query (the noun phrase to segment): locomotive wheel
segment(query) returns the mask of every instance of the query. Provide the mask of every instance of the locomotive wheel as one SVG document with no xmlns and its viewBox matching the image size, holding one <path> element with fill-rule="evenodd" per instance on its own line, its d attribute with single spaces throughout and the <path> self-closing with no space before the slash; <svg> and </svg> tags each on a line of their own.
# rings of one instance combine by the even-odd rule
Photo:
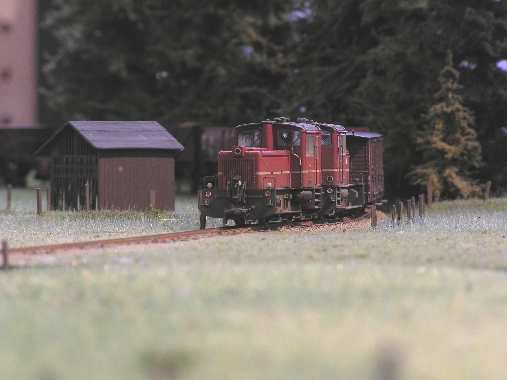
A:
<svg viewBox="0 0 507 380">
<path fill-rule="evenodd" d="M 264 229 L 268 229 L 268 227 L 269 219 L 267 218 L 260 218 L 258 221 L 259 225 L 263 227 Z"/>
<path fill-rule="evenodd" d="M 245 226 L 245 221 L 244 217 L 239 217 L 234 219 L 235 226 L 241 227 Z"/>
<path fill-rule="evenodd" d="M 200 229 L 205 229 L 206 227 L 206 216 L 202 214 L 200 216 Z"/>
</svg>

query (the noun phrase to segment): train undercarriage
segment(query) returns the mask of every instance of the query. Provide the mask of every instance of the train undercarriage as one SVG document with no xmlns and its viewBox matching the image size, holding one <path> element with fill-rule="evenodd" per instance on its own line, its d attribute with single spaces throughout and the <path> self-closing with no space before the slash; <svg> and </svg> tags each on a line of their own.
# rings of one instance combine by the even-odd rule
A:
<svg viewBox="0 0 507 380">
<path fill-rule="evenodd" d="M 204 189 L 198 191 L 200 216 L 200 228 L 205 229 L 207 217 L 216 218 L 222 218 L 224 227 L 230 219 L 238 226 L 257 223 L 262 225 L 275 221 L 294 221 L 316 219 L 332 219 L 355 213 L 365 209 L 365 184 L 335 185 L 307 188 L 247 189 L 240 183 L 232 184 L 226 189 Z"/>
</svg>

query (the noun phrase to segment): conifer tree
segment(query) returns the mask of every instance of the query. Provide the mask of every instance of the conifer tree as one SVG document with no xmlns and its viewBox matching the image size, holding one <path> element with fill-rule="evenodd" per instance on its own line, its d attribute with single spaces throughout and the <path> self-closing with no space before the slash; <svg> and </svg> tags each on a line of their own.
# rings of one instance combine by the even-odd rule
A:
<svg viewBox="0 0 507 380">
<path fill-rule="evenodd" d="M 208 0 L 164 1 L 156 0 L 104 0 L 93 2 L 78 0 L 51 0 L 44 15 L 42 26 L 55 45 L 42 53 L 41 94 L 50 108 L 61 114 L 62 122 L 69 120 L 156 120 L 166 125 L 190 122 L 213 124 L 235 124 L 268 117 L 273 114 L 270 110 L 280 108 L 280 98 L 274 95 L 287 74 L 287 64 L 292 53 L 285 47 L 292 34 L 292 22 L 289 16 L 294 8 L 293 0 L 232 1 Z"/>
<path fill-rule="evenodd" d="M 463 86 L 458 83 L 460 73 L 452 67 L 452 55 L 449 51 L 446 58 L 447 63 L 440 73 L 438 80 L 440 84 L 440 89 L 435 95 L 435 103 L 429 108 L 427 116 L 423 114 L 424 130 L 417 138 L 417 149 L 422 151 L 423 163 L 412 168 L 408 175 L 413 185 L 432 183 L 435 197 L 455 198 L 460 197 L 466 198 L 478 194 L 480 189 L 476 182 L 471 176 L 472 170 L 481 167 L 481 148 L 474 129 L 475 121 L 472 111 L 463 106 L 463 101 L 459 93 Z"/>
</svg>

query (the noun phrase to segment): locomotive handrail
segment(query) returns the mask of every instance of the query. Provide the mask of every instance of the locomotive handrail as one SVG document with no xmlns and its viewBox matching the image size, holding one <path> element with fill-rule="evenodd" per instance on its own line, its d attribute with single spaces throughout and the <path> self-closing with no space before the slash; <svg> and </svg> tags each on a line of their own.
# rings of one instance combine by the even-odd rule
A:
<svg viewBox="0 0 507 380">
<path fill-rule="evenodd" d="M 246 202 L 246 185 L 247 181 L 245 179 L 242 185 L 241 196 L 241 201 L 244 205 Z"/>
<path fill-rule="evenodd" d="M 291 150 L 288 151 L 299 159 L 300 173 L 300 185 L 302 188 L 303 184 L 303 175 L 302 162 L 302 158 Z M 292 172 L 291 170 L 289 174 L 290 178 L 289 177 L 291 185 L 292 183 Z M 293 148 L 292 145 L 291 148 Z"/>
</svg>

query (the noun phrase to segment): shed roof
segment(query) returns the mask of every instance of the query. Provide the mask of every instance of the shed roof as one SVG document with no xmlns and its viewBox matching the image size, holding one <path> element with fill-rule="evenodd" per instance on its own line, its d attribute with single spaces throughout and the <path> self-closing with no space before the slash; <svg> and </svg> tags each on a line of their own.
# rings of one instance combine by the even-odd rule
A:
<svg viewBox="0 0 507 380">
<path fill-rule="evenodd" d="M 95 148 L 100 150 L 113 149 L 144 149 L 167 150 L 183 150 L 184 148 L 167 130 L 158 123 L 154 121 L 69 121 L 48 140 L 36 153 L 38 155 L 44 155 L 49 154 L 51 148 L 65 130 L 71 128 L 75 130 L 87 141 Z"/>
</svg>

